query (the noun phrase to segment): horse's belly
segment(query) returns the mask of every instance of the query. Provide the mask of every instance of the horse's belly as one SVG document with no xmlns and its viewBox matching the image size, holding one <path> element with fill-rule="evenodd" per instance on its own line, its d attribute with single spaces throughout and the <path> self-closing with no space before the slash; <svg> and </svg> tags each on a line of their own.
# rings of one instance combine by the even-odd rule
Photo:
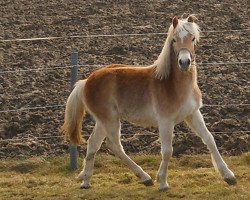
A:
<svg viewBox="0 0 250 200">
<path fill-rule="evenodd" d="M 155 116 L 153 116 L 153 112 L 149 112 L 143 113 L 138 112 L 134 111 L 136 112 L 124 112 L 120 114 L 121 118 L 127 121 L 136 125 L 142 126 L 145 127 L 157 127 L 157 122 Z"/>
</svg>

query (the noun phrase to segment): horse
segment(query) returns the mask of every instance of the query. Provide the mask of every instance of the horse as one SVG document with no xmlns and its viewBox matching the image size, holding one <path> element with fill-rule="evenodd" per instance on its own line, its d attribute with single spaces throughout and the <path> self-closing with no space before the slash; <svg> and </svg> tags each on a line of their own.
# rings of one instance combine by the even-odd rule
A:
<svg viewBox="0 0 250 200">
<path fill-rule="evenodd" d="M 64 119 L 64 123 L 61 129 L 62 131 L 72 144 L 81 144 L 83 140 L 81 135 L 82 123 L 86 111 L 95 119 L 95 125 L 92 133 L 87 142 L 87 150 L 83 169 L 78 176 L 78 179 L 82 180 L 81 187 L 86 189 L 90 187 L 90 180 L 93 173 L 94 161 L 95 154 L 99 150 L 104 139 L 106 138 L 107 147 L 128 166 L 144 185 L 149 186 L 155 184 L 150 176 L 126 154 L 121 143 L 120 138 L 121 125 L 120 120 L 123 119 L 135 124 L 147 127 L 157 127 L 159 131 L 159 138 L 161 145 L 161 150 L 162 160 L 157 175 L 156 180 L 159 184 L 159 190 L 164 191 L 168 190 L 169 186 L 167 179 L 168 164 L 173 151 L 172 143 L 174 126 L 183 121 L 199 136 L 207 146 L 210 151 L 213 163 L 215 168 L 229 185 L 236 185 L 236 179 L 234 174 L 227 166 L 219 152 L 213 137 L 207 128 L 200 110 L 202 103 L 202 97 L 201 92 L 197 84 L 197 72 L 195 58 L 195 50 L 200 38 L 200 29 L 196 22 L 196 16 L 190 15 L 186 18 L 180 18 L 174 17 L 168 31 L 167 38 L 160 54 L 155 62 L 149 66 L 132 66 L 120 64 L 114 64 L 99 69 L 95 71 L 86 79 L 78 81 L 67 100 Z"/>
</svg>

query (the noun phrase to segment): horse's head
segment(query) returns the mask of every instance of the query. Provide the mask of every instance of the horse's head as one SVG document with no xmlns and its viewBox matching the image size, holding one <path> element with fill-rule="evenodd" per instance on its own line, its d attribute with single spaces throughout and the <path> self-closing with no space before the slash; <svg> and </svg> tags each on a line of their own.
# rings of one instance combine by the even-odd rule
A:
<svg viewBox="0 0 250 200">
<path fill-rule="evenodd" d="M 185 19 L 179 19 L 176 17 L 173 18 L 172 23 L 172 46 L 174 50 L 178 64 L 179 68 L 183 71 L 186 71 L 190 69 L 192 61 L 193 62 L 194 62 L 195 54 L 195 46 L 199 39 L 199 29 L 198 25 L 194 22 L 197 19 L 192 15 Z"/>
</svg>

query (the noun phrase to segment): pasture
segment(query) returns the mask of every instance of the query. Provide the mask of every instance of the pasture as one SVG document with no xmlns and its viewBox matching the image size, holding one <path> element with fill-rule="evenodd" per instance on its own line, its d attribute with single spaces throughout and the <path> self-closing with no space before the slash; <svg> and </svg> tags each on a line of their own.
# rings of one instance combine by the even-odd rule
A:
<svg viewBox="0 0 250 200">
<path fill-rule="evenodd" d="M 139 65 L 150 65 L 155 61 L 160 53 L 166 38 L 166 32 L 174 15 L 180 16 L 184 13 L 193 13 L 197 15 L 202 32 L 196 55 L 198 75 L 198 84 L 201 89 L 205 106 L 201 110 L 208 128 L 214 136 L 221 153 L 228 155 L 239 155 L 243 152 L 249 151 L 249 116 L 248 79 L 249 69 L 247 45 L 249 33 L 248 29 L 247 0 L 233 2 L 228 0 L 219 3 L 215 0 L 206 2 L 200 0 L 191 2 L 153 1 L 128 1 L 114 2 L 86 1 L 82 2 L 74 1 L 66 1 L 60 2 L 53 0 L 47 3 L 33 1 L 10 1 L 2 2 L 3 14 L 0 33 L 1 41 L 0 66 L 1 64 L 0 83 L 1 102 L 0 107 L 0 145 L 0 158 L 42 155 L 60 155 L 67 152 L 68 148 L 58 130 L 63 123 L 65 103 L 70 91 L 70 54 L 76 50 L 79 54 L 79 66 L 78 79 L 84 78 L 102 65 L 116 63 Z M 146 129 L 123 122 L 122 130 L 123 138 L 124 149 L 129 153 L 159 153 L 160 147 L 156 129 Z M 209 153 L 198 137 L 192 134 L 185 134 L 191 132 L 187 127 L 180 124 L 175 128 L 174 149 L 174 155 Z M 93 128 L 94 124 L 91 118 L 87 117 L 83 129 L 85 135 L 89 135 Z M 14 39 L 39 38 L 44 38 L 48 39 L 27 40 L 19 41 Z M 86 145 L 79 147 L 80 153 L 85 153 Z M 133 32 L 136 35 L 125 35 Z M 121 34 L 116 37 L 111 34 Z"/>
<path fill-rule="evenodd" d="M 223 199 L 249 199 L 250 193 L 249 189 L 250 185 L 249 164 L 250 166 L 250 153 L 235 157 L 226 157 L 225 160 L 235 173 L 238 180 L 238 184 L 234 186 L 228 186 L 218 175 L 214 170 L 209 156 L 185 156 L 171 159 L 169 170 L 169 180 L 171 187 L 168 192 L 159 192 L 157 189 L 158 185 L 151 186 L 147 187 L 139 183 L 137 178 L 117 158 L 104 154 L 99 154 L 96 158 L 95 169 L 92 188 L 87 190 L 79 188 L 79 183 L 75 179 L 77 172 L 69 172 L 68 167 L 68 157 L 47 158 L 37 157 L 21 160 L 3 160 L 0 164 L 0 199 L 37 199 L 85 199 L 89 200 L 116 199 L 120 200 L 124 199 L 142 199 L 140 200 L 149 199 L 156 200 L 165 199 Z M 160 163 L 160 156 L 156 155 L 140 155 L 132 158 L 140 165 L 153 177 L 155 177 L 157 169 Z"/>
</svg>

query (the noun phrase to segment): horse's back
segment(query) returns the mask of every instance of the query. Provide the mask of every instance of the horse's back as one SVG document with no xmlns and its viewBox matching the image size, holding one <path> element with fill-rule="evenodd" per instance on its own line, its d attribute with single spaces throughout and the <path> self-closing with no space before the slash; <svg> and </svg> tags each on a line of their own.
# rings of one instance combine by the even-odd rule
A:
<svg viewBox="0 0 250 200">
<path fill-rule="evenodd" d="M 145 112 L 148 113 L 148 107 L 151 103 L 151 99 L 150 84 L 152 81 L 154 74 L 154 69 L 151 67 L 136 67 L 125 65 L 111 65 L 100 69 L 92 73 L 87 80 L 85 89 L 84 93 L 87 106 L 93 114 L 102 117 L 107 117 L 107 115 L 118 115 L 123 118 L 130 118 L 135 115 L 137 119 L 136 113 L 141 114 Z"/>
</svg>

